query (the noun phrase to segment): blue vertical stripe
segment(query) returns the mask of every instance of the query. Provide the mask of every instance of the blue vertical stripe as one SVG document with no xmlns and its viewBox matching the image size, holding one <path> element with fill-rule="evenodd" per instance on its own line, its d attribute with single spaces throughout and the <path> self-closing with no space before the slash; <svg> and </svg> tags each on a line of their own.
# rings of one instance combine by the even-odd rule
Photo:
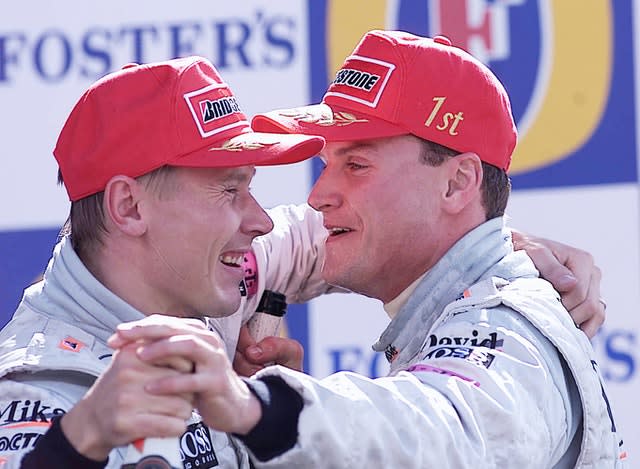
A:
<svg viewBox="0 0 640 469">
<path fill-rule="evenodd" d="M 298 341 L 303 345 L 305 352 L 303 362 L 303 370 L 310 374 L 309 356 L 311 352 L 311 345 L 309 342 L 309 307 L 305 304 L 290 304 L 287 308 L 287 312 L 285 317 L 288 330 L 288 336 Z"/>
</svg>

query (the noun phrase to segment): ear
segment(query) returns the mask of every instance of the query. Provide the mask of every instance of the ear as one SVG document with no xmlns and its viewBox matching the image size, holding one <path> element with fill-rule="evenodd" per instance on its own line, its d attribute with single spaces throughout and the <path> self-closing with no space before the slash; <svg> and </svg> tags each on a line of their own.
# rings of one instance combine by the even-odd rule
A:
<svg viewBox="0 0 640 469">
<path fill-rule="evenodd" d="M 467 152 L 448 159 L 445 163 L 450 166 L 448 174 L 448 188 L 445 198 L 445 210 L 452 214 L 456 214 L 463 210 L 468 204 L 477 199 L 480 202 L 483 173 L 481 161 L 476 153 Z"/>
<path fill-rule="evenodd" d="M 105 188 L 103 206 L 106 217 L 115 229 L 129 236 L 140 236 L 146 232 L 147 228 L 147 223 L 140 209 L 140 205 L 147 193 L 144 187 L 136 180 L 127 176 L 119 175 L 110 179 Z"/>
</svg>

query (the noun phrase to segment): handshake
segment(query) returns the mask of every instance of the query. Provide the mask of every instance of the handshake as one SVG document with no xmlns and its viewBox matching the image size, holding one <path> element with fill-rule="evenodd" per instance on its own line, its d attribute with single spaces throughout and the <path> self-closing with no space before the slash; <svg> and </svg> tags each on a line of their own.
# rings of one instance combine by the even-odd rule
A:
<svg viewBox="0 0 640 469">
<path fill-rule="evenodd" d="M 297 369 L 301 368 L 302 346 L 291 338 L 267 337 L 256 343 L 245 325 L 240 332 L 237 350 L 233 362 L 228 357 L 224 343 L 218 334 L 209 330 L 201 320 L 160 315 L 152 315 L 138 321 L 120 324 L 108 341 L 108 345 L 115 350 L 111 362 L 83 399 L 67 413 L 61 421 L 62 429 L 72 445 L 83 454 L 95 460 L 104 460 L 114 448 L 129 445 L 128 453 L 135 453 L 139 457 L 146 451 L 142 442 L 150 438 L 171 438 L 174 442 L 200 420 L 208 427 L 227 433 L 247 434 L 261 418 L 260 404 L 241 377 L 250 375 L 271 362 Z M 169 463 L 175 464 L 175 442 Z"/>
</svg>

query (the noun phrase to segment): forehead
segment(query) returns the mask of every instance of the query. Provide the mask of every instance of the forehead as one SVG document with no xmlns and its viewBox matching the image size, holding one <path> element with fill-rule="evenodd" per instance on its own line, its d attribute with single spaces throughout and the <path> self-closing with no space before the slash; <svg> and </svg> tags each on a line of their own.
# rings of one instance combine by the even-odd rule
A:
<svg viewBox="0 0 640 469">
<path fill-rule="evenodd" d="M 403 148 L 403 154 L 413 145 L 417 150 L 419 147 L 419 139 L 412 135 L 401 135 L 399 136 L 385 137 L 373 139 L 369 139 L 349 141 L 327 142 L 325 147 L 319 155 L 325 159 L 329 157 L 345 157 L 354 154 L 360 154 L 369 156 L 373 156 L 381 154 L 387 154 L 392 149 L 398 149 Z"/>
<path fill-rule="evenodd" d="M 231 182 L 238 183 L 249 182 L 254 177 L 256 170 L 254 166 L 240 166 L 242 167 L 228 168 L 198 168 L 182 167 L 178 168 L 178 172 L 185 177 L 190 179 L 205 180 L 215 182 Z"/>
</svg>

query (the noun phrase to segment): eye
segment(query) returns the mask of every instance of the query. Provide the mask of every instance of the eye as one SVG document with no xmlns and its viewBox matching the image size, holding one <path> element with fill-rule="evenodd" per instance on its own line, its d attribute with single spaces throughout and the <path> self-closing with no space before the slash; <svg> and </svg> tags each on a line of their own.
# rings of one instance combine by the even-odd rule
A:
<svg viewBox="0 0 640 469">
<path fill-rule="evenodd" d="M 349 169 L 356 170 L 366 169 L 367 167 L 367 166 L 362 164 L 351 161 L 347 163 L 347 166 Z"/>
<path fill-rule="evenodd" d="M 225 189 L 225 193 L 230 195 L 231 196 L 236 197 L 239 192 L 239 188 L 237 187 L 228 187 L 226 188 Z"/>
</svg>

